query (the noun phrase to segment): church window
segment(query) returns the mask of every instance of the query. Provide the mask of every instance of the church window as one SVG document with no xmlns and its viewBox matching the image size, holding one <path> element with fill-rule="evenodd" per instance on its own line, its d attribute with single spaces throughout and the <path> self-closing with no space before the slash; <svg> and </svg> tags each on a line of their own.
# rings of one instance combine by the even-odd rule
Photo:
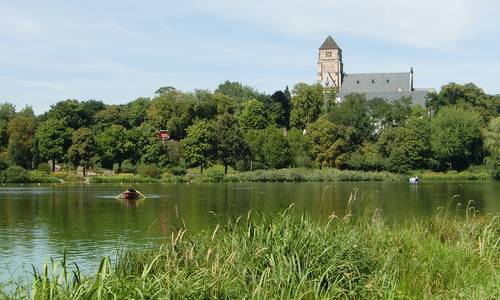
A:
<svg viewBox="0 0 500 300">
<path fill-rule="evenodd" d="M 331 51 L 327 51 L 326 53 L 326 57 L 332 57 L 332 52 Z"/>
<path fill-rule="evenodd" d="M 389 83 L 389 79 L 387 79 L 386 82 Z"/>
<path fill-rule="evenodd" d="M 373 80 L 372 78 L 372 84 L 376 83 L 375 82 L 374 78 Z"/>
<path fill-rule="evenodd" d="M 358 79 L 356 83 L 359 84 L 360 82 Z"/>
</svg>

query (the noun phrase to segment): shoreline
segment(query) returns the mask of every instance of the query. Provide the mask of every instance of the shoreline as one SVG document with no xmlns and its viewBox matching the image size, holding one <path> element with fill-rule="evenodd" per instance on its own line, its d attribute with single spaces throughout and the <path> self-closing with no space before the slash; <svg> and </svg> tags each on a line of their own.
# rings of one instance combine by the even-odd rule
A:
<svg viewBox="0 0 500 300">
<path fill-rule="evenodd" d="M 203 174 L 193 173 L 177 176 L 165 173 L 160 177 L 155 178 L 129 173 L 106 175 L 95 175 L 84 177 L 76 172 L 58 172 L 49 175 L 42 174 L 38 171 L 28 171 L 29 176 L 24 181 L 14 182 L 3 182 L 2 185 L 11 184 L 74 183 L 198 183 L 209 182 L 213 183 L 232 182 L 360 182 L 364 181 L 405 182 L 411 177 L 417 175 L 423 182 L 446 181 L 493 181 L 492 176 L 484 170 L 465 171 L 461 172 L 452 171 L 446 172 L 416 171 L 406 174 L 401 174 L 384 171 L 362 171 L 331 169 L 313 169 L 295 168 L 271 170 L 258 170 L 238 173 L 234 172 L 226 175 L 218 168 L 208 168 Z"/>
</svg>

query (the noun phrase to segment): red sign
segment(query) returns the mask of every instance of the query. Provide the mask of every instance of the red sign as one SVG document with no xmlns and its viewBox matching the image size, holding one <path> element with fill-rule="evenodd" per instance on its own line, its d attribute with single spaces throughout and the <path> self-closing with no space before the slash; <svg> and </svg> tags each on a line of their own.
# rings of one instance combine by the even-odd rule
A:
<svg viewBox="0 0 500 300">
<path fill-rule="evenodd" d="M 160 130 L 160 134 L 159 134 L 161 139 L 165 141 L 169 139 L 170 137 L 169 133 L 167 132 L 169 131 L 164 130 Z"/>
</svg>

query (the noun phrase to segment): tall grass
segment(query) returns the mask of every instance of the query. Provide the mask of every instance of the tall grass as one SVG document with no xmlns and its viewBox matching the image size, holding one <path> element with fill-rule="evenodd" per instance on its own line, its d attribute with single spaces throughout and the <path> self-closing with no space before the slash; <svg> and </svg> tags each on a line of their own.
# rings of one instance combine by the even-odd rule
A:
<svg viewBox="0 0 500 300">
<path fill-rule="evenodd" d="M 395 181 L 405 179 L 402 175 L 386 172 L 373 172 L 357 171 L 333 169 L 325 169 L 321 170 L 315 169 L 306 169 L 301 168 L 297 169 L 262 170 L 241 173 L 232 176 L 228 176 L 227 181 L 272 182 L 299 182 L 310 181 L 312 182 L 325 181 L 329 182 L 334 181 Z"/>
<path fill-rule="evenodd" d="M 390 225 L 377 211 L 360 215 L 353 214 L 353 196 L 344 217 L 333 215 L 320 221 L 295 213 L 292 206 L 281 214 L 266 216 L 251 212 L 212 230 L 192 235 L 184 228 L 174 233 L 160 246 L 151 249 L 124 251 L 113 266 L 109 258 L 103 258 L 96 274 L 92 276 L 82 276 L 75 267 L 72 274 L 68 270 L 66 259 L 59 263 L 54 262 L 39 271 L 34 270 L 34 286 L 16 291 L 13 297 L 30 297 L 34 299 L 95 299 L 220 298 L 294 299 L 339 298 L 369 299 L 373 298 L 448 299 L 498 299 L 500 282 L 500 217 L 478 215 L 468 208 L 464 217 L 451 215 L 445 210 L 430 218 L 409 221 L 402 225 Z"/>
</svg>

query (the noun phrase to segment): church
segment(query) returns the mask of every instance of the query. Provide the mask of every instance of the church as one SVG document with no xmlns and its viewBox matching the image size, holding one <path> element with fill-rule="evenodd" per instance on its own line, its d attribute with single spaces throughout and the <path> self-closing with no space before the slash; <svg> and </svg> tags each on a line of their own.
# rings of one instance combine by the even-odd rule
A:
<svg viewBox="0 0 500 300">
<path fill-rule="evenodd" d="M 326 87 L 334 87 L 338 89 L 338 100 L 341 101 L 348 95 L 352 93 L 364 94 L 368 100 L 375 98 L 381 98 L 389 101 L 403 98 L 404 97 L 411 97 L 413 103 L 425 106 L 425 98 L 427 94 L 434 91 L 434 89 L 424 88 L 415 88 L 413 84 L 414 78 L 413 67 L 409 72 L 393 73 L 344 73 L 342 58 L 342 50 L 331 36 L 328 36 L 319 49 L 319 56 L 317 68 L 317 81 Z"/>
</svg>

